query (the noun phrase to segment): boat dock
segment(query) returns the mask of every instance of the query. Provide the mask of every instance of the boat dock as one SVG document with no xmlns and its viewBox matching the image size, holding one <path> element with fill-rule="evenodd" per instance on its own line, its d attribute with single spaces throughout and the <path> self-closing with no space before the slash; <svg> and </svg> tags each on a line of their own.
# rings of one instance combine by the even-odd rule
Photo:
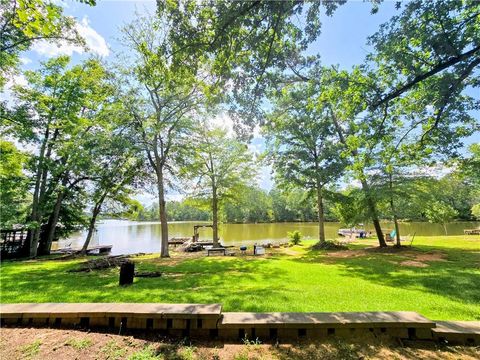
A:
<svg viewBox="0 0 480 360">
<path fill-rule="evenodd" d="M 96 245 L 98 246 L 93 246 L 87 249 L 86 253 L 89 255 L 110 253 L 113 246 L 114 245 Z M 52 251 L 52 253 L 63 254 L 71 254 L 76 253 L 82 251 L 78 249 L 74 249 L 70 247 L 66 247 L 68 248 L 57 249 L 59 250 Z"/>
<path fill-rule="evenodd" d="M 480 235 L 480 228 L 478 229 L 465 229 L 464 232 L 465 235 Z"/>
</svg>

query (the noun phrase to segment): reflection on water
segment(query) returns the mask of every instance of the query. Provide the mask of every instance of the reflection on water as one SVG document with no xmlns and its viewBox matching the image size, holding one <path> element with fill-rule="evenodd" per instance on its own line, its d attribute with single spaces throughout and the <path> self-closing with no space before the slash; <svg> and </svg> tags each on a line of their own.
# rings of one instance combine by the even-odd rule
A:
<svg viewBox="0 0 480 360">
<path fill-rule="evenodd" d="M 161 235 L 159 222 L 137 222 L 118 220 L 106 220 L 98 224 L 98 229 L 91 243 L 93 245 L 113 244 L 112 254 L 123 254 L 143 252 L 147 253 L 159 252 Z M 316 223 L 270 223 L 268 224 L 223 224 L 220 228 L 220 234 L 221 242 L 226 245 L 251 245 L 255 243 L 282 242 L 287 240 L 287 231 L 299 230 L 307 238 L 318 238 L 318 227 Z M 415 223 L 404 223 L 400 225 L 402 235 L 415 234 L 422 236 L 444 235 L 443 226 L 436 224 L 413 222 Z M 193 225 L 199 222 L 171 222 L 169 226 L 169 237 L 189 237 L 193 235 Z M 81 248 L 86 235 L 85 230 L 74 234 L 67 239 L 60 240 L 57 246 L 61 248 L 70 245 L 74 248 Z M 480 222 L 459 222 L 448 224 L 447 229 L 449 235 L 458 235 L 463 234 L 463 230 L 480 226 Z M 333 239 L 338 237 L 337 232 L 342 224 L 332 222 L 326 224 L 325 229 L 327 238 Z M 212 229 L 200 229 L 200 240 L 207 240 L 212 238 Z M 394 227 L 389 223 L 383 223 L 383 229 L 390 231 Z M 367 224 L 366 229 L 373 231 L 373 227 Z"/>
</svg>

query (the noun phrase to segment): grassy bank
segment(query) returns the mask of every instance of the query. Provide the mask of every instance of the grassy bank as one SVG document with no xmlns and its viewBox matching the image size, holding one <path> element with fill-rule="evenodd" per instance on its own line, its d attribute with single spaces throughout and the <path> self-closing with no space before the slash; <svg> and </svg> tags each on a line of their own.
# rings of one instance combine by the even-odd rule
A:
<svg viewBox="0 0 480 360">
<path fill-rule="evenodd" d="M 174 253 L 170 259 L 159 259 L 156 254 L 135 258 L 137 271 L 162 271 L 164 276 L 157 278 L 136 278 L 133 286 L 122 288 L 118 286 L 118 268 L 86 273 L 68 273 L 67 270 L 76 268 L 83 259 L 65 261 L 55 260 L 14 261 L 1 263 L 1 303 L 24 302 L 121 302 L 222 303 L 225 311 L 342 311 L 409 310 L 416 311 L 432 319 L 469 320 L 480 320 L 480 236 L 451 236 L 447 237 L 417 237 L 412 248 L 400 251 L 380 252 L 370 246 L 376 245 L 372 239 L 351 244 L 348 251 L 315 251 L 310 249 L 311 243 L 284 249 L 272 250 L 263 257 L 244 256 L 226 257 L 205 257 L 203 253 L 193 254 Z"/>
</svg>

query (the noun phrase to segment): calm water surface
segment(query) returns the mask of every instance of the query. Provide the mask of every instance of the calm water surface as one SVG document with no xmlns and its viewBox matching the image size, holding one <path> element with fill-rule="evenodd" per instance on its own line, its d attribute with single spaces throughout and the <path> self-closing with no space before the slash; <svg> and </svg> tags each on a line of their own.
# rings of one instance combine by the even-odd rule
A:
<svg viewBox="0 0 480 360">
<path fill-rule="evenodd" d="M 98 224 L 98 229 L 92 241 L 92 245 L 113 244 L 112 254 L 125 254 L 143 252 L 148 253 L 160 251 L 160 222 L 138 222 L 118 220 L 106 220 Z M 287 240 L 287 231 L 299 230 L 307 238 L 318 238 L 318 227 L 316 223 L 269 223 L 267 224 L 221 224 L 220 233 L 221 242 L 225 245 L 249 245 L 267 243 L 283 242 Z M 436 224 L 415 222 L 400 224 L 401 235 L 414 234 L 424 236 L 444 235 L 443 226 Z M 200 222 L 171 222 L 169 226 L 169 237 L 190 237 L 193 233 L 193 225 Z M 458 222 L 448 224 L 447 229 L 449 235 L 462 235 L 464 229 L 480 227 L 480 222 Z M 81 248 L 86 235 L 86 231 L 81 231 L 74 234 L 69 238 L 58 241 L 58 247 L 64 247 L 70 244 L 74 248 Z M 326 224 L 326 237 L 332 239 L 337 238 L 337 230 L 342 227 L 340 223 L 331 222 Z M 211 229 L 200 229 L 200 240 L 208 240 L 212 238 Z M 390 231 L 394 226 L 389 223 L 382 223 L 383 229 Z M 373 230 L 372 226 L 367 224 L 366 229 Z"/>
</svg>

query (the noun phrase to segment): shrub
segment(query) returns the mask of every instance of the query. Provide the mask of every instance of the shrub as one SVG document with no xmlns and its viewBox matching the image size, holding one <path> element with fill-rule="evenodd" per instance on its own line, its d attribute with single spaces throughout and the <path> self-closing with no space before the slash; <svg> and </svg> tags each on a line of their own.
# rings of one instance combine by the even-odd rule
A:
<svg viewBox="0 0 480 360">
<path fill-rule="evenodd" d="M 324 242 L 319 242 L 313 245 L 312 248 L 314 250 L 348 250 L 348 246 L 347 246 L 336 241 L 330 241 L 328 240 Z"/>
<path fill-rule="evenodd" d="M 299 245 L 301 241 L 302 235 L 298 230 L 296 230 L 292 232 L 288 232 L 288 236 L 290 240 L 290 242 L 294 245 Z"/>
<path fill-rule="evenodd" d="M 472 215 L 477 219 L 480 220 L 480 203 L 476 204 L 471 208 Z"/>
</svg>

